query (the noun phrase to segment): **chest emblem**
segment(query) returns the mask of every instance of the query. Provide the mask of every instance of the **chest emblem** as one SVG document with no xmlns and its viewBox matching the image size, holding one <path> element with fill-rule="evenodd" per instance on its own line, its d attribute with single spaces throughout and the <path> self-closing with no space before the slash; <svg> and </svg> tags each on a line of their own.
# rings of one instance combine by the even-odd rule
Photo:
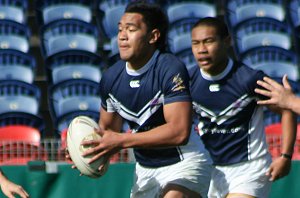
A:
<svg viewBox="0 0 300 198">
<path fill-rule="evenodd" d="M 140 80 L 133 80 L 131 81 L 130 82 L 130 87 L 132 88 L 136 88 L 140 87 Z"/>
<path fill-rule="evenodd" d="M 211 84 L 209 87 L 210 92 L 216 92 L 220 91 L 220 85 L 218 84 Z"/>
</svg>

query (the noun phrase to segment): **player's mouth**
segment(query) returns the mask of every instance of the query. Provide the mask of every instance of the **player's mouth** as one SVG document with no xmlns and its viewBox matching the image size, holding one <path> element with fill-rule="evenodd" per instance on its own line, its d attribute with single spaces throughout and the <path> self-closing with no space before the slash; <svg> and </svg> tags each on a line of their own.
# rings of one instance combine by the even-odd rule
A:
<svg viewBox="0 0 300 198">
<path fill-rule="evenodd" d="M 206 66 L 211 64 L 211 59 L 207 57 L 203 58 L 199 58 L 197 59 L 198 63 L 202 66 Z"/>
</svg>

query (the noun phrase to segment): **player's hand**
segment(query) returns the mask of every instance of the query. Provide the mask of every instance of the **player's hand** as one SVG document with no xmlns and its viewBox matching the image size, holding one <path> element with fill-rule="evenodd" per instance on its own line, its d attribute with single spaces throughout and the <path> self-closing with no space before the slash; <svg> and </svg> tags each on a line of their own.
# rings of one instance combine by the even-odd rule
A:
<svg viewBox="0 0 300 198">
<path fill-rule="evenodd" d="M 274 181 L 278 179 L 282 178 L 289 174 L 291 167 L 291 160 L 286 158 L 280 157 L 279 157 L 275 159 L 271 164 L 268 171 L 267 171 L 266 175 L 270 177 L 269 179 L 270 181 Z"/>
<path fill-rule="evenodd" d="M 3 193 L 9 198 L 15 198 L 15 195 L 19 195 L 22 198 L 29 198 L 29 194 L 23 189 L 23 187 L 12 182 L 7 179 L 1 182 L 1 188 Z"/>
<path fill-rule="evenodd" d="M 83 156 L 93 155 L 90 160 L 89 163 L 91 163 L 102 157 L 106 158 L 107 161 L 113 154 L 114 154 L 120 151 L 121 149 L 121 140 L 122 134 L 115 132 L 106 130 L 96 129 L 95 128 L 95 132 L 99 134 L 102 138 L 97 140 L 93 140 L 85 141 L 82 142 L 82 145 L 91 146 L 93 147 L 89 149 L 83 153 Z"/>
<path fill-rule="evenodd" d="M 274 80 L 270 78 L 266 77 L 263 78 L 263 82 L 262 80 L 257 81 L 257 84 L 264 88 L 262 89 L 256 88 L 255 91 L 257 93 L 265 96 L 269 98 L 269 99 L 264 100 L 260 100 L 256 103 L 262 105 L 276 105 L 280 107 L 281 108 L 286 108 L 288 105 L 289 98 L 293 97 L 294 95 L 292 91 L 292 89 L 288 81 L 287 76 L 285 74 L 282 80 L 283 86 Z"/>
<path fill-rule="evenodd" d="M 65 150 L 65 157 L 67 160 L 72 162 L 73 163 L 73 162 L 70 156 L 67 148 Z M 77 167 L 73 164 L 72 164 L 71 168 L 73 169 L 77 169 Z M 80 177 L 81 176 L 84 174 L 80 173 Z"/>
</svg>

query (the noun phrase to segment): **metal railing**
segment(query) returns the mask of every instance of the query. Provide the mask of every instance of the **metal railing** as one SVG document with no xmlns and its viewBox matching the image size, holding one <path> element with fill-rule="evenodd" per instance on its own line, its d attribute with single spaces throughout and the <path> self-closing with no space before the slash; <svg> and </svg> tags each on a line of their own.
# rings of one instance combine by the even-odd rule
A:
<svg viewBox="0 0 300 198">
<path fill-rule="evenodd" d="M 57 139 L 42 139 L 39 144 L 35 142 L 13 141 L 0 141 L 0 165 L 24 165 L 31 161 L 40 161 L 61 162 L 72 163 L 65 158 L 65 143 L 63 143 Z M 134 162 L 134 158 L 131 149 L 124 149 L 112 156 L 109 163 L 128 162 Z"/>
</svg>

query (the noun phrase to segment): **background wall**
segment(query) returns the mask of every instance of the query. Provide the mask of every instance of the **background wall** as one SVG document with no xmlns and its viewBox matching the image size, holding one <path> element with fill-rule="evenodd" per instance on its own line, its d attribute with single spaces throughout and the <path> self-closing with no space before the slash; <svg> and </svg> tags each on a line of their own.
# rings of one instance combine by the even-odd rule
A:
<svg viewBox="0 0 300 198">
<path fill-rule="evenodd" d="M 103 177 L 96 179 L 89 178 L 84 176 L 79 176 L 79 171 L 72 169 L 70 164 L 58 164 L 56 168 L 54 163 L 46 168 L 44 167 L 45 163 L 32 163 L 26 166 L 6 166 L 2 167 L 3 170 L 10 179 L 15 182 L 24 186 L 24 187 L 29 193 L 31 198 L 101 198 L 129 198 L 131 188 L 133 181 L 134 163 L 125 163 L 111 164 L 107 173 Z M 300 190 L 299 186 L 300 180 L 300 161 L 293 161 L 292 170 L 288 176 L 273 183 L 270 198 L 280 198 L 284 197 L 289 198 L 299 198 Z M 0 198 L 5 196 L 0 192 Z"/>
</svg>

